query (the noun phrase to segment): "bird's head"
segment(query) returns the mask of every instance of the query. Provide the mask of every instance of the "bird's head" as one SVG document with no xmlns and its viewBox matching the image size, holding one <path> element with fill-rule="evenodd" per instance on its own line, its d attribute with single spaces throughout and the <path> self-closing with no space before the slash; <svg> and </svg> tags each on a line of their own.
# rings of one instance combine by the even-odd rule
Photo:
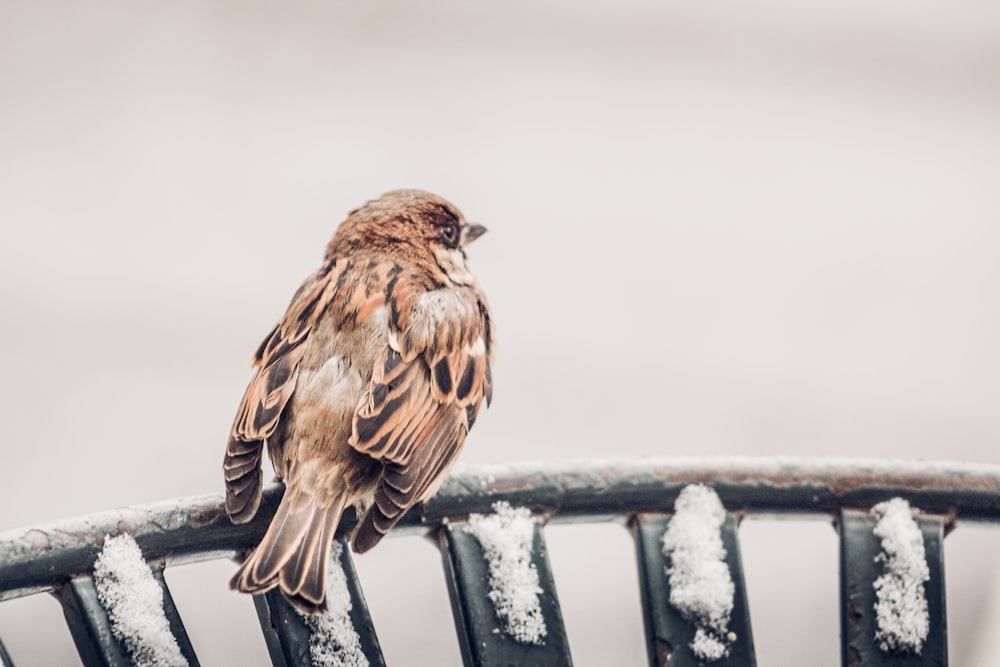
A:
<svg viewBox="0 0 1000 667">
<path fill-rule="evenodd" d="M 409 189 L 391 191 L 351 212 L 346 220 L 341 224 L 327 248 L 327 260 L 361 251 L 386 254 L 421 264 L 433 263 L 454 284 L 473 284 L 474 279 L 467 266 L 464 247 L 478 238 L 487 231 L 484 226 L 467 222 L 461 212 L 447 200 L 425 191 Z"/>
</svg>

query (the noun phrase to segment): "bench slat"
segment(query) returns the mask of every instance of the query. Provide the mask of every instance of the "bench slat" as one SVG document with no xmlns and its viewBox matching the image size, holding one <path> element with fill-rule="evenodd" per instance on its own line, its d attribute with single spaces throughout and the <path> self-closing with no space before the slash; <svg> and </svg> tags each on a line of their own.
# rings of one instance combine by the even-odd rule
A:
<svg viewBox="0 0 1000 667">
<path fill-rule="evenodd" d="M 89 576 L 80 576 L 71 579 L 59 589 L 55 593 L 61 604 L 67 624 L 81 659 L 85 667 L 131 667 L 131 662 L 125 650 L 113 636 L 110 619 L 99 601 L 93 578 Z"/>
<path fill-rule="evenodd" d="M 152 568 L 153 575 L 160 587 L 163 594 L 163 604 L 164 612 L 169 624 L 170 630 L 177 642 L 183 656 L 187 661 L 190 667 L 201 667 L 184 625 L 165 580 L 162 567 L 154 566 Z"/>
<path fill-rule="evenodd" d="M 10 657 L 4 645 L 2 640 L 0 640 L 0 666 L 5 667 L 13 667 L 13 662 Z"/>
<path fill-rule="evenodd" d="M 542 645 L 521 643 L 500 631 L 500 621 L 489 598 L 488 565 L 478 540 L 464 529 L 466 523 L 448 523 L 441 528 L 439 545 L 442 551 L 452 609 L 464 664 L 468 667 L 482 667 L 520 665 L 572 666 L 572 661 L 541 526 L 535 522 L 531 558 L 531 562 L 537 572 L 542 592 L 539 597 L 541 609 L 547 632 Z"/>
<path fill-rule="evenodd" d="M 311 663 L 309 648 L 309 630 L 302 618 L 277 589 L 273 589 L 253 596 L 255 607 L 272 663 L 276 667 L 309 667 Z"/>
<path fill-rule="evenodd" d="M 924 584 L 930 618 L 929 633 L 920 655 L 883 652 L 875 642 L 876 623 L 874 607 L 876 599 L 873 583 L 883 573 L 883 565 L 875 560 L 882 549 L 880 538 L 873 533 L 877 520 L 867 512 L 844 510 L 839 515 L 842 663 L 845 667 L 870 666 L 914 667 L 928 665 L 947 666 L 947 639 L 943 541 L 946 518 L 939 516 L 920 516 L 915 520 L 923 535 L 930 580 Z"/>
<path fill-rule="evenodd" d="M 641 514 L 634 517 L 631 523 L 633 535 L 636 541 L 642 603 L 649 661 L 652 667 L 695 667 L 706 664 L 716 667 L 754 667 L 756 661 L 737 532 L 739 520 L 736 514 L 728 513 L 721 531 L 727 562 L 734 585 L 734 605 L 728 628 L 737 638 L 729 646 L 729 656 L 707 663 L 695 656 L 689 646 L 696 632 L 696 625 L 685 620 L 669 602 L 670 590 L 669 579 L 666 573 L 667 560 L 663 553 L 663 536 L 669 524 L 670 515 L 654 514 Z"/>
<path fill-rule="evenodd" d="M 311 667 L 310 648 L 310 629 L 301 615 L 284 597 L 277 588 L 253 596 L 256 609 L 272 663 L 276 667 Z M 359 637 L 361 650 L 372 667 L 385 667 L 385 662 L 369 611 L 350 554 L 350 549 L 345 540 L 338 539 L 341 545 L 339 563 L 345 574 L 352 605 L 349 615 L 353 626 Z"/>
</svg>

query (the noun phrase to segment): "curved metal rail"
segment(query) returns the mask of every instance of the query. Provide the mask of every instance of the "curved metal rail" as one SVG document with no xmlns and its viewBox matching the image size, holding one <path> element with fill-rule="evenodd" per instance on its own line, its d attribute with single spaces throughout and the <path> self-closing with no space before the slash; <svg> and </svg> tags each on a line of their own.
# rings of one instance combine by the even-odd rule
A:
<svg viewBox="0 0 1000 667">
<path fill-rule="evenodd" d="M 689 483 L 713 486 L 731 516 L 725 539 L 739 594 L 743 587 L 736 530 L 743 516 L 794 514 L 831 518 L 841 531 L 843 663 L 848 666 L 861 656 L 879 665 L 870 634 L 871 615 L 857 611 L 869 604 L 863 587 L 878 575 L 869 553 L 873 547 L 868 510 L 881 501 L 900 496 L 921 512 L 929 563 L 943 563 L 942 538 L 957 520 L 996 521 L 1000 518 L 1000 466 L 931 462 L 832 459 L 716 459 L 706 458 L 538 463 L 458 467 L 432 500 L 412 510 L 393 532 L 423 531 L 436 535 L 445 559 L 466 664 L 500 664 L 504 647 L 491 647 L 492 654 L 483 656 L 475 644 L 483 638 L 477 596 L 485 597 L 482 568 L 472 566 L 483 557 L 456 527 L 471 513 L 488 513 L 497 501 L 528 507 L 540 518 L 533 561 L 543 576 L 542 589 L 555 601 L 555 590 L 548 570 L 541 525 L 548 521 L 621 520 L 630 524 L 637 541 L 651 664 L 686 665 L 683 646 L 677 646 L 677 618 L 666 618 L 662 558 L 656 545 L 679 493 Z M 62 601 L 75 639 L 93 644 L 94 631 L 74 629 L 73 613 L 87 621 L 94 601 L 81 605 L 79 582 L 88 580 L 106 536 L 129 532 L 156 573 L 174 563 L 234 556 L 254 547 L 265 531 L 283 492 L 281 484 L 267 487 L 259 513 L 251 523 L 238 526 L 228 522 L 222 493 L 119 509 L 0 533 L 0 600 L 49 591 Z M 915 664 L 947 664 L 942 567 L 928 595 L 939 629 Z M 521 660 L 543 659 L 546 664 L 570 664 L 557 603 L 549 613 L 557 631 L 547 644 L 551 653 Z M 257 596 L 266 637 L 276 619 L 287 612 L 279 595 Z M 302 637 L 269 636 L 274 664 L 301 664 L 288 647 Z M 744 651 L 714 665 L 755 664 L 748 615 L 740 620 Z M 121 664 L 106 658 L 107 650 L 80 647 L 87 664 Z M 370 633 L 376 664 L 381 660 L 373 629 Z M 183 627 L 174 609 L 171 620 L 183 638 Z M 192 649 L 181 642 L 189 661 L 196 664 Z M 926 663 L 930 651 L 944 662 Z M 349 512 L 342 526 L 348 529 L 354 520 Z M 345 549 L 344 568 L 354 574 Z M 912 664 L 892 655 L 894 665 Z M 0 664 L 9 664 L 0 644 Z M 358 587 L 356 593 L 363 610 L 364 599 Z M 370 623 L 365 611 L 359 621 Z"/>
</svg>

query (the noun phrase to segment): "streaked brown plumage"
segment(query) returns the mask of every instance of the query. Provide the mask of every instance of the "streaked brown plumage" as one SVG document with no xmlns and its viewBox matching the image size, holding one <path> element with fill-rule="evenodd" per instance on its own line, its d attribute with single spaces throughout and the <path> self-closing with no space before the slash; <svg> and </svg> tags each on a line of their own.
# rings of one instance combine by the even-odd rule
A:
<svg viewBox="0 0 1000 667">
<path fill-rule="evenodd" d="M 234 523 L 245 523 L 255 515 L 261 499 L 261 456 L 265 441 L 277 476 L 285 481 L 286 492 L 265 536 L 231 580 L 232 588 L 253 594 L 277 586 L 296 607 L 309 614 L 324 610 L 326 568 L 332 539 L 344 508 L 354 504 L 361 519 L 351 542 L 356 553 L 372 548 L 411 506 L 432 495 L 460 451 L 484 398 L 491 401 L 493 333 L 487 302 L 466 264 L 463 248 L 486 230 L 466 222 L 459 211 L 445 200 L 420 190 L 392 191 L 350 213 L 328 245 L 322 266 L 301 285 L 280 322 L 261 344 L 253 360 L 256 370 L 234 421 L 224 463 L 227 511 Z"/>
</svg>

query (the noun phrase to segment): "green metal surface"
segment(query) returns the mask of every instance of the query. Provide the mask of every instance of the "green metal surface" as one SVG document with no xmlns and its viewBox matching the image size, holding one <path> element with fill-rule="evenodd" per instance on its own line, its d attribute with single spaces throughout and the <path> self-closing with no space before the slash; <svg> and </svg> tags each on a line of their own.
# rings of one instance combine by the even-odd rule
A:
<svg viewBox="0 0 1000 667">
<path fill-rule="evenodd" d="M 883 565 L 876 559 L 882 550 L 881 539 L 872 532 L 877 521 L 869 512 L 843 511 L 839 519 L 840 544 L 841 620 L 842 664 L 846 667 L 945 667 L 948 663 L 943 543 L 945 518 L 940 516 L 922 516 L 917 518 L 917 524 L 923 535 L 925 552 L 930 578 L 924 586 L 930 621 L 928 637 L 920 654 L 903 652 L 886 652 L 880 649 L 875 638 L 876 630 L 874 581 L 883 574 Z"/>
<path fill-rule="evenodd" d="M 690 483 L 707 484 L 715 490 L 730 515 L 723 534 L 737 593 L 731 628 L 736 635 L 729 658 L 712 666 L 756 664 L 740 564 L 735 516 L 799 515 L 840 521 L 843 655 L 844 665 L 947 665 L 947 646 L 942 537 L 957 521 L 1000 521 L 1000 466 L 934 462 L 774 459 L 653 459 L 632 461 L 594 461 L 463 467 L 449 477 L 433 499 L 412 509 L 392 533 L 428 533 L 439 537 L 463 657 L 467 665 L 570 665 L 571 661 L 540 524 L 536 529 L 533 559 L 541 580 L 546 621 L 550 633 L 543 648 L 505 644 L 486 594 L 486 568 L 477 540 L 457 528 L 472 513 L 489 513 L 498 500 L 529 508 L 546 521 L 598 521 L 608 519 L 631 522 L 636 535 L 651 665 L 663 664 L 667 652 L 674 667 L 698 664 L 683 654 L 689 634 L 665 607 L 669 594 L 658 542 L 680 491 Z M 86 667 L 129 665 L 128 657 L 114 639 L 90 576 L 105 536 L 128 533 L 135 538 L 164 591 L 165 612 L 184 655 L 195 666 L 198 662 L 159 570 L 177 563 L 239 556 L 259 543 L 284 492 L 281 484 L 266 488 L 258 515 L 249 524 L 233 525 L 226 516 L 222 493 L 103 512 L 0 533 L 0 600 L 50 591 L 60 600 L 74 641 Z M 931 618 L 931 633 L 920 656 L 882 653 L 874 644 L 871 583 L 878 574 L 874 560 L 879 544 L 871 535 L 870 507 L 897 496 L 925 514 L 920 521 L 932 579 L 926 586 Z M 273 591 L 255 600 L 274 665 L 309 665 L 307 628 L 279 594 Z M 354 601 L 352 617 L 371 665 L 385 665 L 346 546 L 342 560 Z M 354 524 L 353 512 L 348 512 L 338 534 L 346 534 Z M 0 644 L 0 665 L 12 663 Z"/>
<path fill-rule="evenodd" d="M 276 667 L 308 667 L 313 664 L 310 655 L 311 630 L 301 614 L 285 599 L 277 588 L 253 597 L 259 620 L 272 663 Z M 335 565 L 341 568 L 345 576 L 351 603 L 350 618 L 352 626 L 358 635 L 361 650 L 371 667 L 385 667 L 385 663 L 368 608 L 357 576 L 346 540 L 337 538 L 341 546 L 340 555 Z"/>
<path fill-rule="evenodd" d="M 539 598 L 543 618 L 547 632 L 541 644 L 522 643 L 501 630 L 501 622 L 489 597 L 489 578 L 488 565 L 478 540 L 464 529 L 464 524 L 450 523 L 442 527 L 440 543 L 444 560 L 446 577 L 463 660 L 466 667 L 510 667 L 532 665 L 559 667 L 568 667 L 573 665 L 540 523 L 535 525 L 531 553 L 531 564 L 537 572 L 541 591 Z"/>
<path fill-rule="evenodd" d="M 69 580 L 64 586 L 59 589 L 56 595 L 62 605 L 65 618 L 80 657 L 85 667 L 129 667 L 132 663 L 125 650 L 113 636 L 110 619 L 99 601 L 93 578 L 89 576 L 81 576 Z"/>
<path fill-rule="evenodd" d="M 670 563 L 663 553 L 663 536 L 670 522 L 670 515 L 642 515 L 635 517 L 631 527 L 636 542 L 640 581 L 640 588 L 649 662 L 652 667 L 697 667 L 706 663 L 695 655 L 690 647 L 697 628 L 670 605 L 670 585 L 667 569 Z M 729 512 L 721 530 L 722 543 L 726 551 L 726 560 L 734 585 L 734 603 L 729 625 L 732 640 L 728 644 L 728 655 L 710 663 L 714 667 L 755 667 L 756 661 L 738 539 L 738 516 Z"/>
</svg>

